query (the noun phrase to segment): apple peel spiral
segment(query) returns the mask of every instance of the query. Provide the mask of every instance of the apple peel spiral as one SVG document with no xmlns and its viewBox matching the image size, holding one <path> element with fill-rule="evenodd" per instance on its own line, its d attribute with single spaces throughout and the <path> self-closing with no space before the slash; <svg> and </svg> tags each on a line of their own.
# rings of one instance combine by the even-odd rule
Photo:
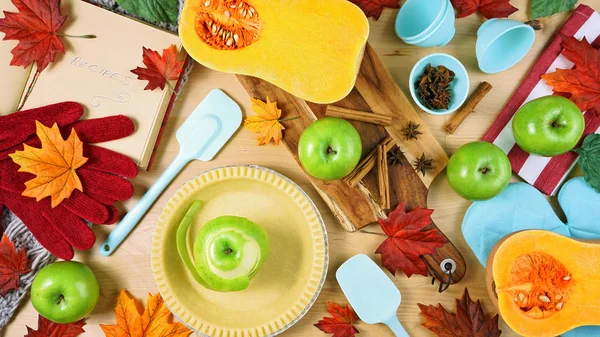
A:
<svg viewBox="0 0 600 337">
<path fill-rule="evenodd" d="M 264 264 L 269 252 L 269 237 L 264 228 L 246 218 L 237 216 L 221 216 L 211 220 L 202 226 L 195 240 L 193 247 L 193 262 L 190 256 L 186 238 L 188 230 L 196 214 L 202 206 L 202 201 L 197 200 L 191 205 L 178 228 L 176 238 L 178 252 L 183 261 L 197 282 L 206 288 L 216 291 L 225 292 L 240 291 L 248 288 L 250 282 Z"/>
</svg>

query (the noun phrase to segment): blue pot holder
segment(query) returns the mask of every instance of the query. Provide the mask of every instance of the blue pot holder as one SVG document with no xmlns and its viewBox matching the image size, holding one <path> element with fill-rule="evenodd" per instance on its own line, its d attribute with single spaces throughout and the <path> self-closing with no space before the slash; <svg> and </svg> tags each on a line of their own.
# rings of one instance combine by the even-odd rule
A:
<svg viewBox="0 0 600 337">
<path fill-rule="evenodd" d="M 526 183 L 512 183 L 499 195 L 489 200 L 474 202 L 466 213 L 462 225 L 462 232 L 467 243 L 473 251 L 480 263 L 485 267 L 489 254 L 496 243 L 505 236 L 517 231 L 533 229 L 547 230 L 569 237 L 583 239 L 600 239 L 600 194 L 587 184 L 582 177 L 577 177 L 565 183 L 558 195 L 558 200 L 567 218 L 567 224 L 561 221 L 543 195 L 537 189 Z M 562 335 L 566 337 L 583 337 L 600 336 L 600 326 L 591 326 L 574 329 Z M 600 273 L 600 266 L 589 266 L 599 268 Z"/>
</svg>

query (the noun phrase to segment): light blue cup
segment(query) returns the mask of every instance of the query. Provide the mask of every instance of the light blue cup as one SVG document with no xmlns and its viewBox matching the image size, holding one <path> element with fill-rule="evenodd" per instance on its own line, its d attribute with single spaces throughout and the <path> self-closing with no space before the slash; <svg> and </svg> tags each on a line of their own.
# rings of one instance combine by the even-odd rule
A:
<svg viewBox="0 0 600 337">
<path fill-rule="evenodd" d="M 521 22 L 508 19 L 490 19 L 481 26 L 478 31 L 478 36 L 476 44 L 476 55 L 478 60 L 479 68 L 485 73 L 492 74 L 501 72 L 510 68 L 517 64 L 529 51 L 533 45 L 535 38 L 535 32 L 532 27 Z"/>
<path fill-rule="evenodd" d="M 451 113 L 455 111 L 463 105 L 468 95 L 470 85 L 467 71 L 462 63 L 457 59 L 449 54 L 437 53 L 426 56 L 416 63 L 410 74 L 409 82 L 411 96 L 420 108 L 428 113 L 436 115 L 443 115 Z M 455 77 L 450 86 L 451 92 L 451 97 L 448 110 L 436 110 L 427 108 L 420 100 L 416 92 L 416 84 L 429 63 L 434 67 L 442 65 L 455 73 Z"/>
<path fill-rule="evenodd" d="M 451 41 L 455 34 L 455 16 L 453 7 L 449 0 L 408 0 L 401 8 L 396 19 L 395 26 L 396 33 L 405 43 L 425 47 L 442 46 L 447 44 Z"/>
</svg>

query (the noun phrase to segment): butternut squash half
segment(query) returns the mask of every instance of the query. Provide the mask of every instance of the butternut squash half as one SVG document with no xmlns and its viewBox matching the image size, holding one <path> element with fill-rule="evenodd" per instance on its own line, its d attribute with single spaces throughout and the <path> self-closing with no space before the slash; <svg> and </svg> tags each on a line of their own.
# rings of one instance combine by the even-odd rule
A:
<svg viewBox="0 0 600 337">
<path fill-rule="evenodd" d="M 600 244 L 575 240 L 552 232 L 537 230 L 530 230 L 516 233 L 504 239 L 491 254 L 488 263 L 488 289 L 492 293 L 493 299 L 497 298 L 497 306 L 501 316 L 510 328 L 521 335 L 529 337 L 550 337 L 560 335 L 579 326 L 592 325 L 600 325 L 600 274 L 597 269 L 600 264 Z"/>
<path fill-rule="evenodd" d="M 369 32 L 368 20 L 359 8 L 347 0 L 187 0 L 180 18 L 179 34 L 186 51 L 198 62 L 212 69 L 224 72 L 254 76 L 267 81 L 305 100 L 317 103 L 331 103 L 343 99 L 353 88 L 359 69 Z"/>
</svg>

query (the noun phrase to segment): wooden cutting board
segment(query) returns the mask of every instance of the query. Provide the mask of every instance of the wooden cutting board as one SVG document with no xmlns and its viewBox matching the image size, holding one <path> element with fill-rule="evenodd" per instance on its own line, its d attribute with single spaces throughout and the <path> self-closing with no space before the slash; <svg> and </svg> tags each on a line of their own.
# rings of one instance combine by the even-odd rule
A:
<svg viewBox="0 0 600 337">
<path fill-rule="evenodd" d="M 437 175 L 447 166 L 448 156 L 433 136 L 427 126 L 376 54 L 368 43 L 354 89 L 346 98 L 333 105 L 392 116 L 392 124 L 386 127 L 361 122 L 349 121 L 357 128 L 363 143 L 363 156 L 371 152 L 389 133 L 404 154 L 401 164 L 389 166 L 390 195 L 392 208 L 404 201 L 410 210 L 416 206 L 427 207 L 428 188 Z M 388 211 L 380 207 L 379 199 L 377 173 L 375 168 L 355 187 L 351 187 L 341 180 L 333 181 L 322 181 L 307 175 L 309 179 L 344 228 L 349 231 L 355 231 L 376 222 L 379 217 L 385 217 Z M 273 101 L 277 102 L 285 117 L 296 116 L 301 118 L 285 123 L 283 142 L 299 164 L 297 148 L 300 136 L 304 129 L 317 119 L 325 117 L 326 105 L 316 104 L 304 101 L 269 83 L 253 77 L 238 75 L 238 79 L 251 97 L 265 100 L 267 96 Z M 442 271 L 441 262 L 450 258 L 457 264 L 450 283 L 456 283 L 462 279 L 466 271 L 466 265 L 462 256 L 449 240 L 447 244 L 437 250 L 436 254 L 423 256 L 431 274 L 442 283 L 448 282 L 448 275 Z M 414 171 L 414 162 L 423 155 L 434 162 L 434 167 L 423 175 Z M 410 121 L 420 125 L 421 135 L 416 139 L 405 139 L 404 130 Z M 427 229 L 438 228 L 433 222 Z"/>
</svg>

